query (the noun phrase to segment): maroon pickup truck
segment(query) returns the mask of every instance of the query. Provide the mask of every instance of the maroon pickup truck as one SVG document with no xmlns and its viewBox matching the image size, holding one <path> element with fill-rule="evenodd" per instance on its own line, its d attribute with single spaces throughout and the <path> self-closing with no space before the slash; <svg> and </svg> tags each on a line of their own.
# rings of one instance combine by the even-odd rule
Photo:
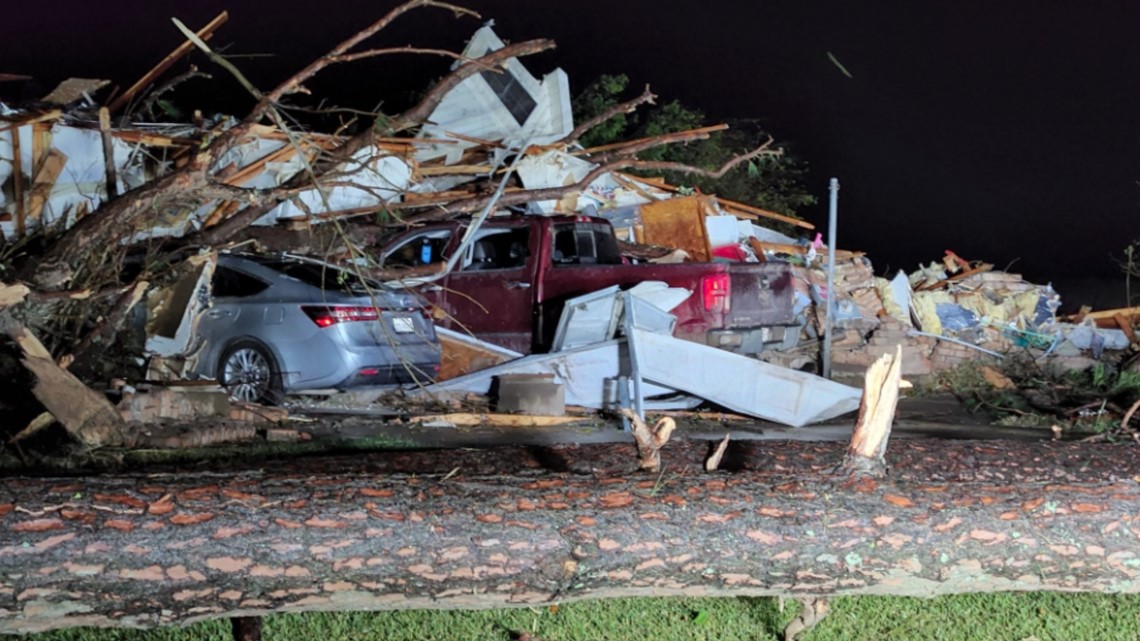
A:
<svg viewBox="0 0 1140 641">
<path fill-rule="evenodd" d="M 625 289 L 643 281 L 660 281 L 695 292 L 672 312 L 679 318 L 674 333 L 677 337 L 746 354 L 757 354 L 767 349 L 795 346 L 800 326 L 793 312 L 794 287 L 788 265 L 777 263 L 721 263 L 631 264 L 621 257 L 612 226 L 604 219 L 579 216 L 513 216 L 488 218 L 448 276 L 417 288 L 429 301 L 446 312 L 437 325 L 471 333 L 481 339 L 525 354 L 549 350 L 565 300 L 617 284 Z M 449 221 L 396 234 L 382 244 L 379 259 L 383 268 L 416 267 L 446 260 L 459 247 L 466 223 Z"/>
</svg>

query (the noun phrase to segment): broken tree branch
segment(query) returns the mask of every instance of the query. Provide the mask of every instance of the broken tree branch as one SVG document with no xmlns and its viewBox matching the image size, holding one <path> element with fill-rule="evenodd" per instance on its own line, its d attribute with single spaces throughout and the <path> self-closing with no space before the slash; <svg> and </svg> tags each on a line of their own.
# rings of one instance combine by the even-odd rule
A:
<svg viewBox="0 0 1140 641">
<path fill-rule="evenodd" d="M 3 319 L 3 331 L 18 345 L 22 352 L 21 363 L 37 378 L 31 392 L 36 398 L 64 427 L 70 436 L 85 446 L 94 448 L 106 446 L 127 444 L 127 437 L 123 422 L 118 413 L 105 397 L 89 388 L 73 375 L 60 367 L 40 341 L 22 325 L 12 319 Z"/>
<path fill-rule="evenodd" d="M 109 112 L 115 112 L 132 100 L 138 92 L 144 89 L 165 72 L 178 60 L 194 49 L 192 41 L 188 40 L 181 44 L 157 65 L 149 71 L 133 85 L 117 97 L 108 107 Z M 228 13 L 223 11 L 201 29 L 196 32 L 195 36 L 202 40 L 208 40 L 217 29 L 228 20 Z"/>
<path fill-rule="evenodd" d="M 657 96 L 650 91 L 650 87 L 647 83 L 642 94 L 632 100 L 614 105 L 595 116 L 577 125 L 563 140 L 564 144 L 571 145 L 577 142 L 585 133 L 619 115 L 632 113 L 643 104 L 654 104 Z"/>
</svg>

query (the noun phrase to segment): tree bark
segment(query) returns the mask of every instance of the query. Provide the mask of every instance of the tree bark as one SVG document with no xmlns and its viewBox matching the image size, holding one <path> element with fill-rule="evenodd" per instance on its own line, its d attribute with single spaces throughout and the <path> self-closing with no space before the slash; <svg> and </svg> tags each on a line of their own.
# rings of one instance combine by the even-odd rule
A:
<svg viewBox="0 0 1140 641">
<path fill-rule="evenodd" d="M 720 473 L 702 472 L 708 444 L 680 440 L 662 451 L 664 474 L 639 473 L 631 445 L 420 452 L 303 460 L 255 470 L 108 476 L 85 479 L 9 478 L 0 489 L 0 633 L 25 632 L 80 625 L 148 627 L 219 617 L 258 616 L 277 611 L 492 607 L 635 595 L 781 595 L 799 597 L 850 594 L 932 595 L 1005 590 L 1140 592 L 1140 516 L 1140 461 L 1134 445 L 915 441 L 886 456 L 893 472 L 886 480 L 836 473 L 845 453 L 845 444 L 732 442 Z"/>
</svg>

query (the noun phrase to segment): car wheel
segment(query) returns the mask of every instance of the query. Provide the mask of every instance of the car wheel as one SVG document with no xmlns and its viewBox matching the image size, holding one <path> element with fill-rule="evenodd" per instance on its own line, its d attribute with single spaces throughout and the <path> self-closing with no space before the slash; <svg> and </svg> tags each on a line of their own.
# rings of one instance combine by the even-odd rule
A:
<svg viewBox="0 0 1140 641">
<path fill-rule="evenodd" d="M 218 369 L 218 381 L 227 391 L 231 399 L 238 401 L 271 404 L 278 404 L 283 399 L 283 389 L 280 371 L 274 358 L 267 348 L 260 344 L 252 341 L 241 341 L 228 348 L 221 357 Z"/>
</svg>

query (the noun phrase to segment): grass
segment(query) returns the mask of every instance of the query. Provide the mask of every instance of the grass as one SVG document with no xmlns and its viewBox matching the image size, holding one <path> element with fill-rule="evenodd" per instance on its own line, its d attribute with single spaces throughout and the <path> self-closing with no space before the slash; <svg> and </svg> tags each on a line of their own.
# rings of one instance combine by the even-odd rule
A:
<svg viewBox="0 0 1140 641">
<path fill-rule="evenodd" d="M 320 613 L 277 615 L 266 619 L 263 637 L 266 641 L 312 639 L 324 641 L 504 641 L 523 631 L 543 641 L 773 641 L 782 638 L 782 627 L 798 612 L 798 605 L 789 601 L 781 613 L 777 600 L 765 598 L 658 598 L 577 602 L 560 606 L 478 611 L 399 611 L 379 613 Z M 1013 641 L 1134 640 L 1140 638 L 1140 595 L 1034 593 L 966 594 L 932 599 L 889 597 L 851 597 L 833 600 L 830 615 L 804 637 L 804 641 L 904 640 L 909 641 Z M 24 637 L 27 641 L 228 641 L 232 638 L 226 621 L 212 621 L 184 628 L 168 628 L 150 631 L 72 629 Z"/>
</svg>

